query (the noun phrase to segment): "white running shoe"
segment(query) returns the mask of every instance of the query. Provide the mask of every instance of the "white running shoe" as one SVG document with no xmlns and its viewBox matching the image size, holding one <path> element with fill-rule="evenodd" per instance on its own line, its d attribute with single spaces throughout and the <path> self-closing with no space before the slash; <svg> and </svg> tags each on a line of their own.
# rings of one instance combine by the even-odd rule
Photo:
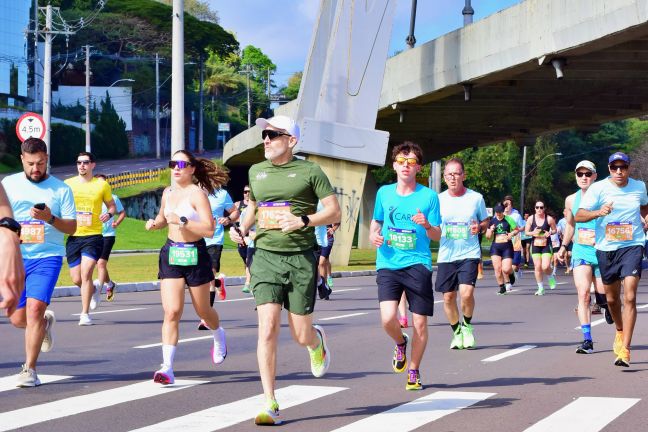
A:
<svg viewBox="0 0 648 432">
<path fill-rule="evenodd" d="M 41 383 L 35 370 L 26 367 L 26 365 L 22 365 L 22 371 L 18 374 L 16 387 L 24 388 L 40 386 Z"/>
<path fill-rule="evenodd" d="M 227 355 L 227 350 L 225 330 L 221 326 L 216 330 L 215 330 L 213 346 L 211 352 L 212 360 L 216 365 L 223 363 Z"/>
<path fill-rule="evenodd" d="M 153 381 L 160 384 L 165 385 L 174 384 L 175 380 L 173 370 L 171 366 L 165 364 L 161 364 L 161 368 L 154 373 Z"/>
<path fill-rule="evenodd" d="M 90 310 L 95 310 L 99 305 L 101 301 L 101 287 L 99 283 L 99 280 L 94 280 L 93 284 L 94 290 L 94 291 L 91 297 L 90 306 Z"/>
<path fill-rule="evenodd" d="M 90 314 L 80 314 L 79 322 L 78 325 L 81 326 L 89 326 L 93 325 L 93 322 L 89 315 Z"/>
<path fill-rule="evenodd" d="M 55 315 L 53 311 L 49 309 L 45 311 L 44 316 L 45 320 L 47 321 L 45 329 L 45 335 L 41 347 L 41 352 L 47 352 L 51 351 L 53 347 L 52 328 L 56 321 Z"/>
<path fill-rule="evenodd" d="M 318 334 L 321 342 L 319 347 L 314 350 L 307 348 L 310 356 L 312 373 L 317 379 L 325 375 L 330 365 L 331 355 L 327 343 L 326 335 L 323 328 L 318 325 L 313 325 L 313 327 Z"/>
</svg>

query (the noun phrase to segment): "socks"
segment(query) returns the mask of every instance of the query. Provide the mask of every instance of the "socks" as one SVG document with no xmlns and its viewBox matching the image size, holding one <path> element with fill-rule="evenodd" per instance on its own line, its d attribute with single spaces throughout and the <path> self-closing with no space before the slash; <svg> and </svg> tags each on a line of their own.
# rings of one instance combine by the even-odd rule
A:
<svg viewBox="0 0 648 432">
<path fill-rule="evenodd" d="M 538 289 L 542 289 L 540 290 L 544 289 L 543 284 L 543 282 L 539 282 L 537 283 Z"/>
<path fill-rule="evenodd" d="M 210 306 L 213 307 L 214 305 L 216 293 L 215 291 L 210 291 Z"/>
<path fill-rule="evenodd" d="M 606 295 L 601 293 L 595 292 L 596 305 L 597 304 L 603 307 L 603 306 L 607 306 L 607 302 Z"/>
<path fill-rule="evenodd" d="M 506 290 L 509 291 L 513 288 L 512 287 L 511 283 L 507 283 L 504 285 Z"/>
<path fill-rule="evenodd" d="M 458 322 L 454 324 L 450 324 L 450 325 L 452 329 L 453 333 L 456 333 L 458 328 L 460 327 L 460 322 Z"/>
<path fill-rule="evenodd" d="M 167 365 L 170 367 L 174 366 L 173 365 L 174 357 L 175 356 L 176 346 L 172 345 L 162 345 L 163 360 L 163 364 Z"/>
<path fill-rule="evenodd" d="M 591 331 L 591 324 L 585 324 L 580 326 L 585 340 L 592 340 Z"/>
<path fill-rule="evenodd" d="M 469 325 L 471 324 L 472 316 L 469 317 L 464 315 L 464 323 Z"/>
</svg>

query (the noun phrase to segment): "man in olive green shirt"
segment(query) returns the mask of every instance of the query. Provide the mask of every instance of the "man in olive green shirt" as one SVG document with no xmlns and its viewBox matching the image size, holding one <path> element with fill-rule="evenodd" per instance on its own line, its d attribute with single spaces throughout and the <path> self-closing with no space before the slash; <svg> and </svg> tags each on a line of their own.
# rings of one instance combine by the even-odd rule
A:
<svg viewBox="0 0 648 432">
<path fill-rule="evenodd" d="M 299 128 L 291 118 L 284 116 L 276 116 L 270 119 L 257 119 L 256 124 L 261 127 L 266 161 L 252 166 L 249 171 L 250 196 L 248 210 L 240 225 L 240 232 L 230 228 L 230 237 L 238 244 L 256 222 L 255 254 L 251 269 L 251 288 L 256 301 L 259 324 L 259 335 L 257 353 L 261 378 L 267 405 L 255 418 L 255 423 L 261 425 L 274 425 L 282 423 L 275 395 L 276 358 L 282 306 L 288 310 L 288 321 L 293 336 L 297 343 L 308 348 L 311 360 L 311 370 L 314 376 L 321 377 L 326 373 L 330 362 L 330 353 L 327 346 L 324 330 L 319 326 L 312 324 L 312 314 L 315 301 L 317 265 L 313 251 L 315 241 L 314 226 L 331 224 L 340 220 L 340 208 L 329 181 L 318 165 L 293 157 L 292 150 L 299 140 Z M 316 212 L 318 200 L 323 203 L 323 210 Z"/>
</svg>

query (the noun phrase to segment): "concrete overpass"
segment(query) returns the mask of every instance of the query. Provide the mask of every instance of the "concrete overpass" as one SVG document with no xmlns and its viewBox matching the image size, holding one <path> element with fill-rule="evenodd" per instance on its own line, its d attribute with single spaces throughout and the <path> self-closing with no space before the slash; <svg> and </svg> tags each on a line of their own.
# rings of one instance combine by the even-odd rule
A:
<svg viewBox="0 0 648 432">
<path fill-rule="evenodd" d="M 637 116 L 648 111 L 648 0 L 527 0 L 519 4 L 393 57 L 387 61 L 376 128 L 390 132 L 390 144 L 412 139 L 423 146 L 428 160 L 438 159 L 465 148 L 510 140 L 520 140 L 550 131 L 597 124 L 610 120 Z M 225 146 L 224 160 L 229 166 L 248 165 L 262 160 L 260 131 L 255 127 L 231 139 Z M 280 111 L 289 114 L 295 111 L 295 103 L 281 107 Z M 564 78 L 557 80 L 557 71 L 552 63 L 560 66 Z"/>
</svg>

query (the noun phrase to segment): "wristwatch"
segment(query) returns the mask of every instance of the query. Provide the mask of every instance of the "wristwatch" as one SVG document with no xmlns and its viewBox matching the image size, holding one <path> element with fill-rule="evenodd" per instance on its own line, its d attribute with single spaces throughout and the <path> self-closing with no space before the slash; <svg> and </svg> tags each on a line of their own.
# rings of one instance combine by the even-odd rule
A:
<svg viewBox="0 0 648 432">
<path fill-rule="evenodd" d="M 21 233 L 21 226 L 17 221 L 12 218 L 8 217 L 3 217 L 0 221 L 0 227 L 9 229 L 10 230 L 14 232 L 20 237 Z"/>
<path fill-rule="evenodd" d="M 56 219 L 55 215 L 52 214 L 50 219 L 47 222 L 48 224 L 53 225 Z"/>
<path fill-rule="evenodd" d="M 187 224 L 188 220 L 185 216 L 181 216 L 180 219 L 180 226 L 181 228 L 185 226 Z"/>
<path fill-rule="evenodd" d="M 308 216 L 302 214 L 301 219 L 304 224 L 304 228 L 305 227 L 309 226 L 310 220 Z"/>
</svg>

